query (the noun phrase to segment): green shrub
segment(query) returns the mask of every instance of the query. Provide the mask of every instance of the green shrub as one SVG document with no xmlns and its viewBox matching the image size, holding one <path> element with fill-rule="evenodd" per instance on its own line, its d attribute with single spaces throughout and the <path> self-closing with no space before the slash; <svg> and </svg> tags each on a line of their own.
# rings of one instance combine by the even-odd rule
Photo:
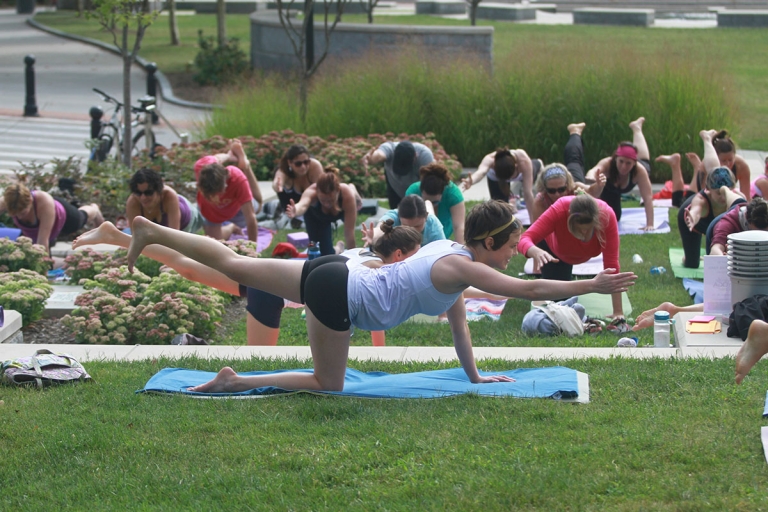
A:
<svg viewBox="0 0 768 512">
<path fill-rule="evenodd" d="M 18 311 L 22 316 L 22 322 L 25 326 L 43 317 L 45 301 L 50 297 L 53 290 L 45 277 L 36 272 L 26 269 L 22 269 L 18 271 L 0 273 L 0 302 L 6 309 Z"/>
<path fill-rule="evenodd" d="M 224 305 L 229 298 L 225 299 L 225 294 L 203 285 L 187 280 L 174 271 L 162 272 L 146 289 L 142 302 L 135 310 L 135 336 L 140 344 L 168 344 L 175 335 L 182 333 L 190 333 L 203 338 L 211 338 L 224 313 Z"/>
<path fill-rule="evenodd" d="M 64 261 L 64 270 L 66 275 L 70 278 L 71 283 L 78 284 L 83 280 L 91 280 L 105 269 L 113 266 L 113 259 L 112 255 L 108 253 L 95 251 L 91 248 L 87 247 L 85 249 L 73 252 L 67 256 Z"/>
<path fill-rule="evenodd" d="M 548 162 L 562 161 L 568 123 L 586 122 L 585 157 L 588 167 L 613 151 L 619 141 L 632 138 L 627 123 L 641 116 L 646 117 L 645 134 L 653 155 L 675 152 L 702 151 L 698 133 L 701 128 L 732 127 L 737 111 L 732 98 L 727 95 L 727 77 L 713 69 L 715 64 L 662 53 L 641 53 L 631 48 L 617 48 L 610 45 L 560 45 L 548 48 L 545 42 L 531 40 L 516 47 L 507 58 L 496 65 L 492 75 L 479 64 L 458 59 L 448 61 L 404 52 L 390 58 L 378 56 L 339 66 L 324 66 L 312 82 L 309 99 L 307 126 L 298 124 L 296 86 L 285 79 L 268 78 L 224 98 L 224 108 L 214 111 L 205 127 L 206 133 L 231 137 L 246 134 L 257 136 L 290 127 L 310 135 L 350 137 L 360 134 L 392 132 L 419 133 L 433 132 L 445 149 L 467 166 L 476 166 L 485 154 L 504 146 L 523 148 L 532 156 Z M 653 171 L 654 182 L 668 179 L 668 169 Z"/>
<path fill-rule="evenodd" d="M 83 286 L 87 290 L 99 289 L 128 301 L 129 304 L 135 306 L 144 298 L 144 293 L 153 279 L 136 269 L 132 272 L 129 272 L 127 266 L 120 267 L 110 267 L 105 269 L 91 280 L 86 280 L 82 282 Z"/>
<path fill-rule="evenodd" d="M 235 38 L 230 38 L 227 44 L 219 45 L 213 36 L 204 37 L 202 28 L 198 33 L 198 39 L 199 51 L 195 58 L 194 62 L 197 72 L 193 78 L 199 85 L 212 85 L 221 86 L 236 80 L 243 75 L 248 68 L 248 62 L 245 52 L 239 48 L 239 40 Z"/>
<path fill-rule="evenodd" d="M 32 243 L 30 238 L 23 236 L 19 236 L 14 242 L 6 238 L 0 238 L 0 272 L 15 272 L 24 269 L 30 270 L 41 275 L 46 276 L 51 267 L 52 260 L 48 255 L 43 246 Z"/>
<path fill-rule="evenodd" d="M 75 301 L 76 309 L 69 315 L 64 316 L 60 321 L 74 333 L 76 343 L 97 344 L 129 344 L 133 343 L 132 333 L 134 328 L 134 307 L 130 305 L 128 300 L 100 289 L 93 289 L 79 295 Z"/>
</svg>

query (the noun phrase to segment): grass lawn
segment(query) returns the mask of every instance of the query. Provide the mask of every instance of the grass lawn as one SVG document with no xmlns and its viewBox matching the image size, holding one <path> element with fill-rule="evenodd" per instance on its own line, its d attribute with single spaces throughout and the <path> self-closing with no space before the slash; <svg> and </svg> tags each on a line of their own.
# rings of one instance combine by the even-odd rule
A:
<svg viewBox="0 0 768 512">
<path fill-rule="evenodd" d="M 1 509 L 6 510 L 44 510 L 52 506 L 80 510 L 218 510 L 225 508 L 264 510 L 761 510 L 767 508 L 766 465 L 760 442 L 761 415 L 768 378 L 765 365 L 757 368 L 741 387 L 733 384 L 733 360 L 633 360 L 628 359 L 557 361 L 590 375 L 590 404 L 569 404 L 546 400 L 481 398 L 474 396 L 429 400 L 369 400 L 301 395 L 250 400 L 206 400 L 133 394 L 159 369 L 170 366 L 215 370 L 232 361 L 160 360 L 133 363 L 95 362 L 85 365 L 95 382 L 46 390 L 0 388 L 0 437 L 3 447 Z M 353 366 L 365 371 L 407 372 L 440 367 L 420 364 L 357 363 Z M 256 360 L 237 362 L 235 370 L 308 367 L 311 362 Z M 483 370 L 509 369 L 510 363 L 486 360 Z M 552 366 L 555 362 L 520 362 L 517 367 Z"/>
<path fill-rule="evenodd" d="M 735 95 L 740 111 L 740 120 L 736 126 L 730 127 L 740 145 L 745 148 L 759 149 L 768 147 L 768 136 L 762 128 L 763 120 L 768 114 L 768 31 L 753 29 L 653 29 L 628 27 L 572 26 L 563 25 L 551 26 L 483 21 L 477 24 L 494 26 L 494 58 L 499 62 L 510 60 L 524 64 L 526 59 L 535 58 L 536 52 L 532 55 L 516 55 L 515 49 L 521 41 L 526 41 L 526 49 L 532 41 L 544 52 L 557 52 L 567 47 L 581 47 L 586 52 L 598 46 L 609 45 L 616 48 L 616 53 L 629 52 L 635 55 L 662 56 L 671 63 L 681 59 L 688 59 L 711 64 L 712 72 L 726 74 L 734 83 L 729 93 Z M 180 47 L 170 47 L 166 16 L 162 16 L 148 30 L 140 53 L 145 58 L 155 61 L 164 72 L 179 73 L 187 71 L 197 52 L 197 31 L 202 27 L 207 35 L 215 35 L 215 15 L 183 15 L 178 17 L 182 43 Z M 74 12 L 39 13 L 36 18 L 39 22 L 64 31 L 111 42 L 111 35 L 102 31 L 96 23 L 77 18 Z M 374 22 L 385 24 L 438 24 L 466 26 L 468 22 L 427 16 L 379 16 Z M 238 37 L 242 48 L 248 53 L 250 46 L 249 24 L 247 15 L 229 15 L 226 20 L 229 37 Z M 365 22 L 364 15 L 346 15 L 345 22 Z"/>
</svg>

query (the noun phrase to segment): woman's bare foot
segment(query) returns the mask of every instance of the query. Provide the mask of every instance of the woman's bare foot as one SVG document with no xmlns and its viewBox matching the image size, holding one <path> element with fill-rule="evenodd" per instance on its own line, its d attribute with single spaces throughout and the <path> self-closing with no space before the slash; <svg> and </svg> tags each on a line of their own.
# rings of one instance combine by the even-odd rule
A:
<svg viewBox="0 0 768 512">
<path fill-rule="evenodd" d="M 670 155 L 662 155 L 658 156 L 655 160 L 656 162 L 665 163 L 671 167 L 680 166 L 681 157 L 679 153 L 675 153 Z"/>
<path fill-rule="evenodd" d="M 131 242 L 128 248 L 127 263 L 129 271 L 133 273 L 133 266 L 136 261 L 145 247 L 152 244 L 152 232 L 154 225 L 151 221 L 141 216 L 136 216 L 133 222 Z"/>
<path fill-rule="evenodd" d="M 247 157 L 246 157 L 242 143 L 239 139 L 233 139 L 230 148 L 230 152 L 236 161 L 238 168 L 242 169 L 250 164 Z"/>
<path fill-rule="evenodd" d="M 701 159 L 698 154 L 691 152 L 684 154 L 692 166 L 696 169 L 701 165 Z"/>
<path fill-rule="evenodd" d="M 99 244 L 107 244 L 118 245 L 115 241 L 115 237 L 120 232 L 110 221 L 105 221 L 96 228 L 82 234 L 75 239 L 72 244 L 73 249 L 83 246 Z"/>
<path fill-rule="evenodd" d="M 751 369 L 768 351 L 768 323 L 761 320 L 753 320 L 749 329 L 747 339 L 736 356 L 736 367 L 735 371 L 736 377 L 736 383 L 740 384 Z"/>
<path fill-rule="evenodd" d="M 637 131 L 642 131 L 642 127 L 645 120 L 644 116 L 639 118 L 629 124 L 630 129 L 634 132 Z"/>
<path fill-rule="evenodd" d="M 717 135 L 718 131 L 713 129 L 714 130 L 701 130 L 699 134 L 702 139 L 705 143 L 708 142 L 712 142 L 712 141 L 716 135 Z"/>
<path fill-rule="evenodd" d="M 238 377 L 236 372 L 230 367 L 223 367 L 211 381 L 201 385 L 188 388 L 187 391 L 205 393 L 215 393 L 237 391 L 241 391 L 233 389 L 233 384 Z"/>
<path fill-rule="evenodd" d="M 586 123 L 582 122 L 580 123 L 569 124 L 567 127 L 569 134 L 573 134 L 582 135 L 584 128 L 585 130 Z"/>
</svg>

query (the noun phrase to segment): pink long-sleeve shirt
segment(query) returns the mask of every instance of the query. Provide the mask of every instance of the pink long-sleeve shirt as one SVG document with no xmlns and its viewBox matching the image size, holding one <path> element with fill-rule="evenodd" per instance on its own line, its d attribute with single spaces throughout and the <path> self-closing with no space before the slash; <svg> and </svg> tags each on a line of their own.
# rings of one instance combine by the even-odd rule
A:
<svg viewBox="0 0 768 512">
<path fill-rule="evenodd" d="M 518 251 L 525 255 L 531 247 L 544 240 L 557 258 L 566 263 L 574 265 L 586 262 L 591 258 L 603 253 L 604 268 L 613 268 L 619 271 L 619 252 L 620 242 L 615 214 L 611 208 L 602 200 L 596 199 L 602 215 L 604 233 L 603 234 L 604 243 L 601 244 L 596 233 L 592 237 L 587 243 L 576 238 L 568 229 L 567 221 L 569 214 L 570 203 L 577 196 L 564 196 L 559 199 L 542 214 L 528 229 L 522 236 L 518 244 Z"/>
</svg>

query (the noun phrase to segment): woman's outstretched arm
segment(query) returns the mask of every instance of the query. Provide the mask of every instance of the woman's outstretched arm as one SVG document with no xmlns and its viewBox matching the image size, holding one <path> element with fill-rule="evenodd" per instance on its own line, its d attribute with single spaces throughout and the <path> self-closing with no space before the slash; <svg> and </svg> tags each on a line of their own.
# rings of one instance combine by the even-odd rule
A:
<svg viewBox="0 0 768 512">
<path fill-rule="evenodd" d="M 473 353 L 470 333 L 466 317 L 466 310 L 463 295 L 461 295 L 447 311 L 447 315 L 451 330 L 455 349 L 459 360 L 470 381 L 474 383 L 505 382 L 511 382 L 515 380 L 509 377 L 501 375 L 480 376 L 478 371 Z"/>
</svg>

